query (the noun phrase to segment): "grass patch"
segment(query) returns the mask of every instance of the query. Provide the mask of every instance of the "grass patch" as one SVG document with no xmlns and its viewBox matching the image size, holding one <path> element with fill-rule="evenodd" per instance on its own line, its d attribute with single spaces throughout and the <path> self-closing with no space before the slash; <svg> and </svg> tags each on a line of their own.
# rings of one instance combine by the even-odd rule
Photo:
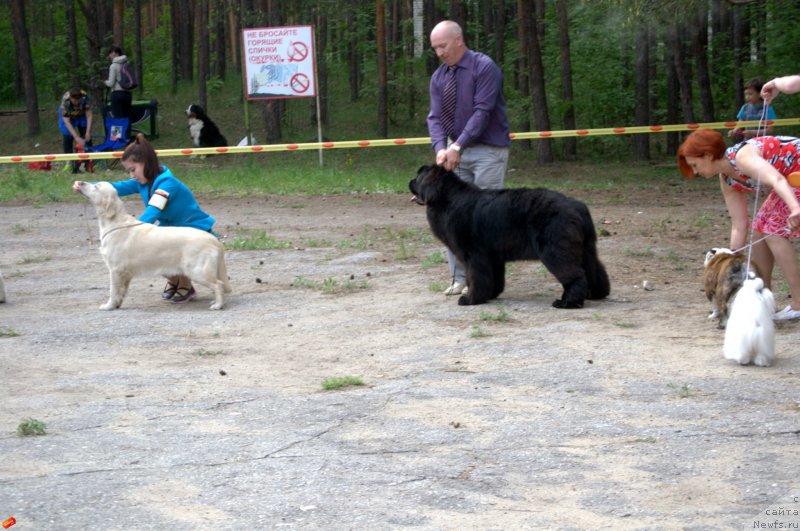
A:
<svg viewBox="0 0 800 531">
<path fill-rule="evenodd" d="M 224 350 L 215 350 L 213 351 L 205 349 L 201 349 L 195 352 L 196 356 L 205 358 L 208 357 L 212 357 L 219 356 L 224 354 Z"/>
<path fill-rule="evenodd" d="M 440 250 L 429 253 L 423 260 L 422 263 L 422 269 L 427 269 L 441 264 L 446 263 L 446 257 L 444 252 Z"/>
<path fill-rule="evenodd" d="M 450 284 L 446 282 L 434 282 L 429 285 L 429 290 L 433 292 L 438 293 L 444 292 L 449 286 Z"/>
<path fill-rule="evenodd" d="M 49 262 L 52 258 L 47 255 L 43 256 L 37 256 L 23 257 L 18 263 L 19 265 L 23 265 L 40 263 Z"/>
<path fill-rule="evenodd" d="M 327 278 L 320 282 L 300 277 L 295 277 L 291 284 L 292 288 L 307 289 L 315 291 L 319 291 L 326 294 L 333 294 L 352 291 L 362 289 L 368 289 L 369 285 L 368 280 L 355 281 L 354 279 L 350 278 L 341 283 L 332 278 Z"/>
<path fill-rule="evenodd" d="M 365 385 L 363 381 L 360 378 L 352 376 L 347 376 L 343 377 L 333 377 L 324 379 L 321 384 L 323 389 L 327 391 L 336 390 L 345 388 Z"/>
<path fill-rule="evenodd" d="M 639 326 L 634 323 L 621 321 L 619 322 L 615 322 L 614 324 L 619 327 L 621 328 L 628 329 L 632 329 L 638 327 L 636 326 Z"/>
<path fill-rule="evenodd" d="M 336 246 L 341 250 L 351 248 L 349 249 L 365 250 L 373 246 L 373 242 L 369 239 L 369 229 L 366 227 L 364 227 L 361 236 L 355 240 L 343 240 Z"/>
<path fill-rule="evenodd" d="M 679 385 L 672 383 L 667 384 L 667 386 L 674 391 L 677 396 L 681 398 L 686 398 L 694 396 L 694 391 L 691 390 L 688 384 L 685 383 L 681 385 Z"/>
<path fill-rule="evenodd" d="M 23 420 L 18 426 L 16 432 L 17 436 L 21 437 L 46 435 L 46 427 L 45 422 L 29 417 Z"/>
<path fill-rule="evenodd" d="M 496 313 L 497 314 L 485 311 L 481 311 L 478 318 L 482 321 L 505 322 L 510 321 L 510 316 L 507 311 L 503 307 Z"/>
<path fill-rule="evenodd" d="M 279 240 L 267 234 L 265 229 L 248 231 L 241 231 L 235 235 L 233 239 L 225 243 L 225 248 L 233 250 L 269 250 L 290 248 L 293 244 L 288 241 Z"/>
<path fill-rule="evenodd" d="M 476 325 L 473 325 L 470 333 L 470 337 L 473 338 L 479 338 L 486 337 L 489 335 L 483 331 L 480 326 Z"/>
<path fill-rule="evenodd" d="M 0 327 L 0 337 L 15 337 L 19 335 L 13 328 L 7 327 Z"/>
</svg>

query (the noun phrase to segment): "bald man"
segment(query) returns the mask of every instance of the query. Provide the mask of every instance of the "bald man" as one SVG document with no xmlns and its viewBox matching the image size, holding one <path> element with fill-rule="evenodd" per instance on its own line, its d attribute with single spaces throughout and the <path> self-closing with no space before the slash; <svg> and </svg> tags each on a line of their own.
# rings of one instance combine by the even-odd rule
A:
<svg viewBox="0 0 800 531">
<path fill-rule="evenodd" d="M 503 74 L 493 60 L 484 54 L 470 50 L 465 44 L 461 27 L 453 21 L 442 21 L 433 28 L 430 37 L 431 45 L 442 63 L 432 76 L 430 83 L 430 111 L 427 117 L 427 123 L 437 164 L 457 174 L 461 179 L 485 189 L 502 189 L 508 162 L 510 141 L 503 87 Z M 453 283 L 444 291 L 445 295 L 460 295 L 467 291 L 465 268 L 448 249 L 448 262 Z"/>
</svg>

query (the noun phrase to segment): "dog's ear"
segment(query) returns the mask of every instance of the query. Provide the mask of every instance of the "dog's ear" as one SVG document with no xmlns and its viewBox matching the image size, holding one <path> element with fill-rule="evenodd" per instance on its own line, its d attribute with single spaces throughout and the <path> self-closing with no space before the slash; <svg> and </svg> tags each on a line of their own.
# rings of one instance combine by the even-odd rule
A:
<svg viewBox="0 0 800 531">
<path fill-rule="evenodd" d="M 425 204 L 435 204 L 440 200 L 441 194 L 441 179 L 437 178 L 441 175 L 442 167 L 435 166 L 423 166 L 420 170 L 418 177 L 418 187 L 421 196 L 424 200 Z"/>
</svg>

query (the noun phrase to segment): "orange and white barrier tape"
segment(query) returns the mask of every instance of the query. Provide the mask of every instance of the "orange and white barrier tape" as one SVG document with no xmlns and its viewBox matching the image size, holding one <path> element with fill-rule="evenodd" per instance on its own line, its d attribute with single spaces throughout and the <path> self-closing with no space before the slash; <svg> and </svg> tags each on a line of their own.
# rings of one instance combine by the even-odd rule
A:
<svg viewBox="0 0 800 531">
<path fill-rule="evenodd" d="M 429 137 L 361 140 L 354 141 L 320 142 L 201 148 L 162 149 L 157 151 L 158 157 L 254 153 L 284 151 L 352 148 L 383 147 L 410 145 L 422 145 L 431 143 Z M 761 124 L 757 119 L 750 121 L 737 121 L 621 127 L 607 128 L 509 133 L 511 140 L 596 136 L 672 132 L 694 130 L 701 128 L 718 129 L 730 129 L 736 127 L 754 127 Z M 20 163 L 42 161 L 55 161 L 117 159 L 122 157 L 123 151 L 62 154 L 0 156 L 0 164 L 9 163 Z M 785 119 L 769 120 L 766 125 L 775 126 L 800 125 L 800 118 Z"/>
</svg>

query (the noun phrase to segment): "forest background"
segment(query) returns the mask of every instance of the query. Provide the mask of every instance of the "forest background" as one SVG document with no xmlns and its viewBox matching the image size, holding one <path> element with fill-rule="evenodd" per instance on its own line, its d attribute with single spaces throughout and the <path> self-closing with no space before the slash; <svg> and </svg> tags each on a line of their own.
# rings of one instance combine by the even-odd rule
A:
<svg viewBox="0 0 800 531">
<path fill-rule="evenodd" d="M 600 1 L 566 0 L 387 0 L 340 2 L 328 0 L 74 0 L 52 1 L 8 0 L 0 2 L 0 47 L 17 52 L 0 56 L 0 115 L 13 116 L 0 127 L 0 153 L 27 154 L 61 151 L 55 111 L 63 93 L 75 84 L 89 91 L 95 103 L 104 101 L 108 46 L 120 45 L 139 71 L 140 87 L 134 91 L 136 101 L 159 101 L 157 148 L 178 148 L 190 145 L 183 112 L 191 102 L 203 105 L 233 145 L 244 135 L 241 28 L 313 24 L 324 137 L 332 141 L 427 136 L 428 79 L 439 62 L 426 39 L 434 23 L 448 17 L 464 26 L 468 47 L 490 54 L 503 70 L 511 128 L 514 132 L 734 120 L 743 99 L 743 84 L 754 76 L 765 80 L 800 71 L 796 26 L 800 16 L 800 3 L 794 0 L 606 0 Z M 578 159 L 662 160 L 675 154 L 682 132 L 514 141 L 514 159 L 540 164 Z M 250 101 L 248 108 L 257 144 L 316 141 L 316 107 L 312 98 Z M 778 97 L 774 106 L 779 118 L 800 117 L 800 97 Z M 782 127 L 776 133 L 798 135 L 798 127 Z M 414 152 L 428 157 L 427 145 Z"/>
</svg>

